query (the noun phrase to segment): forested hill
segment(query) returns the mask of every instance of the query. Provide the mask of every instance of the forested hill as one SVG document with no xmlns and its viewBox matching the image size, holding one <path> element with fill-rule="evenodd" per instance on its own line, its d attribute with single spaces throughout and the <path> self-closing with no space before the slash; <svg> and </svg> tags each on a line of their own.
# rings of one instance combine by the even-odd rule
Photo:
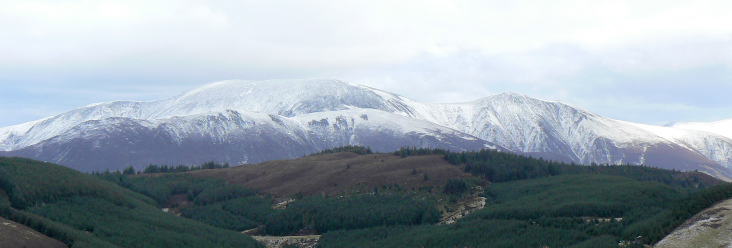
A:
<svg viewBox="0 0 732 248">
<path fill-rule="evenodd" d="M 345 147 L 302 158 L 231 167 L 206 165 L 189 172 L 177 167 L 169 173 L 171 166 L 149 165 L 146 174 L 107 172 L 94 175 L 80 173 L 58 165 L 19 158 L 0 158 L 0 216 L 28 226 L 71 247 L 256 247 L 261 245 L 240 232 L 269 235 L 322 235 L 318 247 L 568 247 L 641 247 L 654 244 L 694 214 L 718 201 L 732 197 L 732 184 L 723 183 L 702 173 L 668 170 L 639 166 L 595 165 L 574 165 L 488 150 L 458 153 L 437 149 L 401 149 L 391 153 L 375 154 L 362 147 Z M 485 205 L 482 209 L 476 208 L 451 224 L 436 224 L 447 215 L 455 213 L 462 203 L 477 198 Z M 285 182 L 282 187 L 264 182 L 277 180 Z"/>
<path fill-rule="evenodd" d="M 62 166 L 28 159 L 0 157 L 0 216 L 30 227 L 71 247 L 260 247 L 251 237 L 235 232 L 212 227 L 204 224 L 165 213 L 158 208 L 155 201 L 148 197 L 134 192 L 92 175 L 84 174 Z"/>
<path fill-rule="evenodd" d="M 351 173 L 381 180 L 382 186 L 396 187 L 403 194 L 423 195 L 425 187 L 433 183 L 431 192 L 439 199 L 454 198 L 444 194 L 450 186 L 449 182 L 434 183 L 440 173 L 428 173 L 432 170 L 453 168 L 454 176 L 471 181 L 471 185 L 482 184 L 485 188 L 481 195 L 486 198 L 486 207 L 467 216 L 450 227 L 429 225 L 405 227 L 384 225 L 356 228 L 328 229 L 319 245 L 326 247 L 359 246 L 367 247 L 420 245 L 429 247 L 474 246 L 489 241 L 501 243 L 497 247 L 519 247 L 536 246 L 563 247 L 577 245 L 581 247 L 616 247 L 620 241 L 634 245 L 653 244 L 671 231 L 693 212 L 716 201 L 732 196 L 726 192 L 730 186 L 706 174 L 628 165 L 583 165 L 569 164 L 490 150 L 474 152 L 454 152 L 438 149 L 403 148 L 390 154 L 373 154 L 358 146 L 334 149 L 301 159 L 273 161 L 255 165 L 246 165 L 217 170 L 201 170 L 190 173 L 201 178 L 223 178 L 234 184 L 240 184 L 281 195 L 302 193 L 309 194 L 342 195 L 350 185 L 343 183 L 359 178 L 350 176 Z M 304 214 L 313 210 L 338 205 L 327 198 L 319 200 L 306 197 L 307 201 L 297 201 Z M 292 219 L 278 221 L 308 229 L 307 220 L 299 218 L 297 212 L 288 212 Z M 351 192 L 379 194 L 383 187 L 367 185 Z M 378 171 L 386 170 L 391 178 L 378 176 Z M 504 238 L 525 235 L 526 239 Z M 444 203 L 439 209 L 446 211 Z M 346 218 L 359 219 L 353 216 Z"/>
</svg>

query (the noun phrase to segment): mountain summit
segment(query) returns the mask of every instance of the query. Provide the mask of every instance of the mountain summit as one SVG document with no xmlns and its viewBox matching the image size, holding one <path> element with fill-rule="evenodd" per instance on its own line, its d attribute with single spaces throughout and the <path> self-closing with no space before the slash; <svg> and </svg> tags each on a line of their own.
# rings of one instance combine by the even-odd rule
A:
<svg viewBox="0 0 732 248">
<path fill-rule="evenodd" d="M 298 80 L 243 81 L 233 80 L 212 83 L 171 98 L 147 102 L 120 101 L 90 105 L 51 117 L 10 127 L 0 128 L 0 154 L 21 156 L 54 162 L 84 171 L 109 169 L 114 170 L 131 165 L 139 167 L 149 164 L 197 164 L 211 160 L 236 164 L 298 157 L 325 149 L 347 145 L 366 145 L 377 151 L 392 151 L 404 146 L 439 148 L 458 150 L 496 149 L 574 163 L 623 164 L 639 164 L 686 170 L 699 170 L 723 179 L 732 177 L 732 141 L 723 125 L 714 125 L 715 132 L 709 131 L 708 125 L 698 123 L 668 127 L 646 125 L 610 119 L 562 102 L 541 100 L 515 93 L 503 93 L 465 103 L 424 103 L 376 89 L 332 79 L 306 79 Z"/>
</svg>

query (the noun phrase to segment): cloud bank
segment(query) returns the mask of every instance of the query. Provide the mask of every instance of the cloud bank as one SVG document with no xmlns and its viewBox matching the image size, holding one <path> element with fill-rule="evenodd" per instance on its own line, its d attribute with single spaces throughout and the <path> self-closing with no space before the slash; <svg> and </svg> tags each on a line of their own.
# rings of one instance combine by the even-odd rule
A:
<svg viewBox="0 0 732 248">
<path fill-rule="evenodd" d="M 732 102 L 726 95 L 732 91 L 732 25 L 732 1 L 522 1 L 515 3 L 501 1 L 299 1 L 3 1 L 0 12 L 0 86 L 0 126 L 19 124 L 92 103 L 115 100 L 153 100 L 172 96 L 209 82 L 228 79 L 262 79 L 320 77 L 337 78 L 394 92 L 417 100 L 431 102 L 454 102 L 469 101 L 492 94 L 510 91 L 550 100 L 561 100 L 616 119 L 655 124 L 677 121 L 710 121 L 732 117 Z"/>
</svg>

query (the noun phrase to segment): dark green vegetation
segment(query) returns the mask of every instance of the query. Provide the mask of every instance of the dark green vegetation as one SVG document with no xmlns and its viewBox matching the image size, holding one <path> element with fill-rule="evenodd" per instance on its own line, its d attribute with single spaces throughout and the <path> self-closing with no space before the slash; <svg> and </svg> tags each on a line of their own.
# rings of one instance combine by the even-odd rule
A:
<svg viewBox="0 0 732 248">
<path fill-rule="evenodd" d="M 260 233 L 272 235 L 322 234 L 321 247 L 540 247 L 616 247 L 622 242 L 633 248 L 655 243 L 694 213 L 717 201 L 731 196 L 724 191 L 729 185 L 725 184 L 711 188 L 707 187 L 718 182 L 702 174 L 637 166 L 574 165 L 491 151 L 456 153 L 443 150 L 415 149 L 400 149 L 393 158 L 377 154 L 359 155 L 335 150 L 318 155 L 300 159 L 294 167 L 288 160 L 268 163 L 279 171 L 264 170 L 251 166 L 234 167 L 224 170 L 205 170 L 193 172 L 196 177 L 211 176 L 227 180 L 258 175 L 287 175 L 289 180 L 297 182 L 311 164 L 326 164 L 325 171 L 340 171 L 339 177 L 348 177 L 349 172 L 378 166 L 373 164 L 388 164 L 402 169 L 392 173 L 402 175 L 393 184 L 361 188 L 327 196 L 312 195 L 313 191 L 339 183 L 321 183 L 330 177 L 306 177 L 315 186 L 310 195 L 292 190 L 283 193 L 295 194 L 298 199 L 283 210 L 273 210 L 267 207 L 270 203 L 245 190 L 219 180 L 195 178 L 182 175 L 169 175 L 129 178 L 118 181 L 121 185 L 156 199 L 162 205 L 173 195 L 185 195 L 192 205 L 182 210 L 183 216 L 228 229 L 241 230 L 261 226 Z M 486 207 L 467 216 L 450 225 L 436 225 L 438 212 L 434 201 L 425 199 L 448 198 L 453 202 L 467 194 L 476 183 L 481 184 L 480 177 L 495 182 L 487 185 L 481 195 L 486 197 Z M 429 163 L 439 164 L 441 161 L 419 160 L 436 157 L 476 177 L 461 176 L 453 178 L 441 178 L 439 173 L 425 173 L 430 167 Z M 219 192 L 230 192 L 206 201 L 200 198 L 204 189 Z M 421 185 L 427 182 L 434 183 L 439 179 L 437 186 Z M 162 195 L 148 189 L 162 188 Z M 177 185 L 161 187 L 150 184 Z M 182 187 L 183 182 L 191 185 Z"/>
<path fill-rule="evenodd" d="M 486 207 L 471 214 L 451 225 L 426 225 L 414 227 L 380 227 L 355 230 L 343 230 L 327 233 L 321 238 L 320 247 L 400 247 L 407 246 L 430 247 L 582 247 L 618 247 L 621 242 L 631 247 L 641 247 L 645 244 L 654 244 L 692 215 L 721 200 L 732 197 L 732 184 L 722 184 L 709 188 L 715 181 L 699 173 L 686 173 L 639 166 L 583 166 L 560 163 L 492 151 L 457 153 L 441 150 L 417 149 L 402 149 L 394 153 L 402 157 L 441 154 L 447 160 L 476 175 L 482 176 L 496 182 L 487 186 L 483 194 L 487 198 Z M 443 188 L 446 192 L 462 186 L 455 182 L 451 182 Z"/>
<path fill-rule="evenodd" d="M 310 196 L 297 201 L 286 208 L 269 217 L 265 223 L 264 233 L 272 235 L 287 235 L 305 229 L 311 228 L 317 233 L 325 233 L 331 231 L 349 229 L 360 229 L 372 227 L 387 226 L 433 224 L 439 220 L 440 214 L 433 204 L 404 195 L 382 194 L 378 195 L 361 195 L 341 197 L 332 197 Z"/>
<path fill-rule="evenodd" d="M 360 146 L 352 146 L 348 145 L 350 146 L 335 147 L 337 148 L 327 149 L 311 155 L 312 156 L 320 155 L 324 154 L 328 154 L 344 152 L 350 152 L 361 155 L 372 154 L 372 150 L 368 147 Z"/>
<path fill-rule="evenodd" d="M 126 167 L 121 173 L 127 175 L 142 173 L 148 174 L 153 173 L 164 173 L 185 172 L 198 170 L 209 169 L 215 169 L 228 168 L 230 167 L 228 163 L 219 164 L 214 161 L 210 161 L 197 166 L 190 166 L 182 165 L 174 166 L 164 165 L 150 164 L 145 167 L 143 171 L 136 171 L 133 166 Z M 108 171 L 103 173 L 105 174 L 110 174 L 110 172 Z M 98 172 L 94 172 L 94 174 L 102 174 L 102 173 Z"/>
<path fill-rule="evenodd" d="M 131 190 L 147 196 L 151 198 L 161 205 L 165 205 L 173 195 L 184 194 L 189 201 L 193 201 L 197 204 L 207 204 L 245 197 L 253 196 L 257 193 L 256 190 L 246 188 L 236 185 L 230 185 L 225 180 L 196 178 L 186 174 L 162 174 L 151 176 L 141 176 L 131 177 L 117 173 L 110 173 L 108 174 L 102 174 L 101 177 Z"/>
<path fill-rule="evenodd" d="M 271 207 L 271 202 L 267 199 L 256 196 L 257 191 L 237 185 L 232 185 L 221 179 L 210 179 L 198 178 L 185 174 L 164 174 L 152 176 L 139 176 L 131 177 L 117 173 L 101 174 L 104 178 L 126 188 L 152 198 L 161 206 L 181 210 L 181 216 L 222 228 L 241 231 L 257 227 L 268 216 L 274 211 Z"/>
<path fill-rule="evenodd" d="M 132 246 L 181 247 L 255 245 L 247 236 L 211 227 L 242 231 L 252 229 L 267 235 L 323 234 L 319 247 L 618 247 L 621 242 L 631 248 L 655 243 L 691 216 L 718 201 L 732 197 L 732 184 L 723 184 L 701 173 L 659 169 L 640 166 L 574 165 L 487 150 L 458 153 L 434 149 L 402 149 L 392 154 L 374 154 L 364 147 L 343 147 L 304 158 L 217 169 L 201 169 L 182 173 L 167 169 L 169 173 L 151 173 L 165 170 L 158 166 L 148 166 L 146 174 L 103 173 L 95 176 L 81 174 L 58 166 L 20 159 L 4 159 L 0 169 L 0 204 L 3 216 L 30 226 L 75 247 Z M 440 214 L 468 199 L 475 198 L 477 194 L 486 198 L 486 206 L 449 225 L 438 225 Z M 283 209 L 272 209 L 273 199 L 287 196 L 297 199 Z M 27 173 L 18 173 L 27 163 L 35 170 Z M 159 208 L 170 208 L 170 213 L 162 213 Z M 170 214 L 179 212 L 183 219 Z"/>
<path fill-rule="evenodd" d="M 261 232 L 270 235 L 290 235 L 302 232 L 319 234 L 333 230 L 354 229 L 383 226 L 433 224 L 439 220 L 440 214 L 433 203 L 404 194 L 395 194 L 393 189 L 386 193 L 370 195 L 320 196 L 305 196 L 293 203 L 283 210 L 274 210 L 269 199 L 256 196 L 256 192 L 239 185 L 228 184 L 222 179 L 197 178 L 186 174 L 166 174 L 155 176 L 141 176 L 131 177 L 118 173 L 102 174 L 103 177 L 124 187 L 155 199 L 161 206 L 179 207 L 175 205 L 187 204 L 181 211 L 181 216 L 219 227 L 239 231 L 250 229 L 263 225 Z M 183 202 L 171 202 L 171 199 L 178 199 L 185 195 Z"/>
<path fill-rule="evenodd" d="M 638 166 L 573 165 L 486 150 L 468 153 L 455 153 L 443 150 L 415 149 L 400 149 L 394 158 L 377 154 L 359 155 L 335 149 L 317 156 L 299 159 L 295 166 L 286 161 L 268 163 L 278 171 L 259 169 L 254 166 L 233 167 L 225 170 L 205 170 L 193 172 L 196 177 L 219 175 L 228 180 L 256 175 L 289 176 L 285 182 L 297 182 L 305 168 L 326 163 L 325 171 L 340 171 L 339 177 L 348 177 L 348 173 L 388 164 L 401 169 L 391 173 L 401 175 L 388 187 L 369 186 L 328 196 L 308 195 L 294 190 L 277 192 L 295 194 L 299 199 L 283 210 L 273 210 L 267 207 L 270 203 L 254 193 L 219 180 L 195 178 L 182 175 L 164 175 L 157 177 L 120 177 L 119 184 L 153 198 L 163 205 L 174 195 L 185 195 L 192 205 L 182 210 L 183 216 L 221 227 L 240 231 L 261 225 L 260 233 L 271 235 L 323 234 L 320 247 L 464 247 L 616 247 L 622 242 L 632 247 L 655 243 L 690 216 L 718 200 L 732 196 L 722 192 L 728 184 L 704 189 L 717 182 L 700 173 L 689 173 Z M 471 187 L 481 183 L 480 178 L 491 180 L 481 195 L 486 197 L 486 207 L 467 216 L 450 225 L 436 225 L 438 212 L 433 201 L 424 199 L 449 198 L 452 203 L 470 191 Z M 477 177 L 460 176 L 453 178 L 440 178 L 440 173 L 428 173 L 431 163 L 438 165 L 440 161 L 422 160 L 436 157 L 440 160 L 451 162 L 452 166 Z M 340 182 L 322 183 L 327 177 L 307 177 L 308 183 L 315 185 L 311 193 Z M 205 189 L 223 194 L 210 200 L 201 200 Z M 441 181 L 437 186 L 425 184 Z M 350 147 L 344 150 L 364 150 Z M 359 195 L 353 191 L 370 194 Z"/>
<path fill-rule="evenodd" d="M 732 184 L 721 184 L 693 193 L 677 202 L 670 208 L 652 218 L 651 217 L 629 231 L 636 231 L 636 229 L 641 229 L 645 232 L 646 236 L 645 240 L 656 242 L 670 233 L 677 227 L 684 223 L 685 221 L 701 211 L 714 205 L 714 204 L 727 199 L 732 198 Z M 649 226 L 651 228 L 643 228 Z"/>
<path fill-rule="evenodd" d="M 85 174 L 57 165 L 20 158 L 10 158 L 0 157 L 0 212 L 1 216 L 32 228 L 48 236 L 61 241 L 71 247 L 255 247 L 260 245 L 249 237 L 236 232 L 220 229 L 162 212 L 152 199 L 91 175 Z"/>
<path fill-rule="evenodd" d="M 582 174 L 494 184 L 486 189 L 490 203 L 484 208 L 448 226 L 444 225 L 411 227 L 382 227 L 348 231 L 328 232 L 320 240 L 321 247 L 402 247 L 407 246 L 430 247 L 544 247 L 617 247 L 622 240 L 630 247 L 641 247 L 645 244 L 654 244 L 694 214 L 718 201 L 732 197 L 732 184 L 722 184 L 698 191 L 684 196 L 683 189 L 656 182 L 643 182 L 621 176 Z"/>
</svg>

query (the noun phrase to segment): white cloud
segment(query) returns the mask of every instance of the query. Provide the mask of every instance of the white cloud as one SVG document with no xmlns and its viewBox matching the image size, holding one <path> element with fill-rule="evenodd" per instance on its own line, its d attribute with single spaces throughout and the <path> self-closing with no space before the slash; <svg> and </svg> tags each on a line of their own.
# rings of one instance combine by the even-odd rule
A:
<svg viewBox="0 0 732 248">
<path fill-rule="evenodd" d="M 732 66 L 719 56 L 712 56 L 705 51 L 723 51 L 728 46 L 726 42 L 702 40 L 685 42 L 660 42 L 651 46 L 623 47 L 616 50 L 610 49 L 597 53 L 576 45 L 555 45 L 525 52 L 486 55 L 476 51 L 461 51 L 448 56 L 438 56 L 426 55 L 417 60 L 403 64 L 380 67 L 351 72 L 340 77 L 401 94 L 418 100 L 432 102 L 458 102 L 471 100 L 497 93 L 511 91 L 549 100 L 561 100 L 613 118 L 646 123 L 663 124 L 673 121 L 703 120 L 708 121 L 732 117 L 726 109 L 732 109 L 732 104 L 727 95 L 732 89 Z M 667 50 L 661 51 L 654 46 L 660 46 Z M 416 88 L 412 82 L 421 82 Z M 694 46 L 689 44 L 705 44 L 702 46 Z M 636 61 L 631 64 L 625 61 Z"/>
<path fill-rule="evenodd" d="M 1 11 L 5 17 L 0 30 L 11 30 L 3 47 L 12 55 L 4 61 L 38 63 L 90 62 L 94 63 L 131 55 L 141 56 L 148 54 L 163 56 L 169 53 L 179 53 L 193 57 L 235 63 L 314 67 L 356 66 L 404 62 L 423 53 L 443 54 L 457 49 L 478 50 L 486 54 L 520 52 L 535 49 L 557 43 L 570 43 L 599 49 L 653 37 L 663 38 L 680 34 L 709 35 L 731 33 L 727 15 L 732 6 L 723 2 L 578 1 L 528 1 L 514 2 L 494 1 L 285 1 L 239 2 L 167 1 L 9 1 Z"/>
<path fill-rule="evenodd" d="M 585 1 L 581 0 L 535 1 L 216 1 L 10 1 L 2 1 L 0 12 L 0 90 L 15 89 L 6 85 L 17 84 L 27 87 L 86 88 L 114 100 L 121 97 L 136 100 L 150 100 L 163 94 L 135 93 L 121 89 L 155 85 L 167 93 L 217 80 L 237 78 L 252 79 L 307 77 L 340 77 L 427 101 L 465 101 L 504 91 L 514 91 L 544 98 L 583 102 L 590 107 L 604 108 L 600 100 L 594 101 L 588 95 L 625 94 L 635 99 L 650 94 L 655 101 L 617 101 L 628 103 L 668 104 L 690 89 L 682 81 L 663 78 L 662 74 L 672 74 L 709 88 L 727 89 L 732 57 L 732 1 Z M 710 106 L 711 100 L 694 97 L 679 104 L 701 108 Z M 618 89 L 629 87 L 662 93 L 628 93 Z M 668 90 L 657 89 L 660 80 L 672 81 Z M 697 71 L 705 71 L 717 76 L 709 79 Z M 714 100 L 716 104 L 729 105 L 725 100 Z"/>
</svg>

